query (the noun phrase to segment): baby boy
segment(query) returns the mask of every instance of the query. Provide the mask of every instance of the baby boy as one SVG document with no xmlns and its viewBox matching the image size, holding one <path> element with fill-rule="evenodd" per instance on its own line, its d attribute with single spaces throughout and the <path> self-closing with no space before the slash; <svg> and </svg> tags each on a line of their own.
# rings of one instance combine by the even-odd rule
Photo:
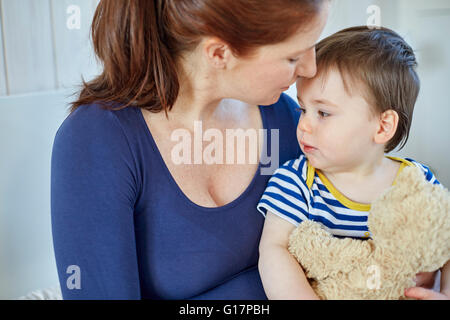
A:
<svg viewBox="0 0 450 320">
<path fill-rule="evenodd" d="M 266 217 L 260 245 L 259 271 L 268 299 L 313 299 L 317 297 L 308 282 L 300 265 L 288 251 L 288 237 L 296 226 L 306 219 L 317 221 L 326 227 L 336 237 L 370 238 L 367 221 L 372 202 L 394 183 L 399 172 L 407 166 L 416 166 L 421 169 L 429 183 L 439 184 L 429 168 L 416 161 L 385 155 L 398 147 L 402 148 L 408 139 L 414 108 L 420 87 L 420 82 L 415 70 L 417 63 L 412 49 L 398 34 L 386 28 L 372 29 L 365 27 L 356 27 L 343 30 L 321 41 L 317 46 L 317 75 L 311 79 L 301 79 L 296 83 L 301 112 L 297 133 L 298 142 L 303 153 L 299 158 L 288 161 L 273 174 L 257 208 Z M 442 268 L 441 293 L 418 288 L 408 296 L 419 298 L 450 298 L 450 263 Z"/>
</svg>

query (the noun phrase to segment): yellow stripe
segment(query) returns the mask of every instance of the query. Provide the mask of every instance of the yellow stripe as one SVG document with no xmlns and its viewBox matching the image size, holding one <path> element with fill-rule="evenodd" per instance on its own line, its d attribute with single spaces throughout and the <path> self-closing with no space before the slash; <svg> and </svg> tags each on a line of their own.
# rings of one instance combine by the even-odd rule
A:
<svg viewBox="0 0 450 320">
<path fill-rule="evenodd" d="M 306 183 L 308 188 L 311 189 L 312 185 L 314 181 L 315 172 L 315 168 L 310 165 L 309 161 L 307 161 L 308 165 L 307 166 L 307 176 Z"/>
<path fill-rule="evenodd" d="M 398 157 L 386 156 L 388 158 L 395 161 L 401 162 L 401 165 L 399 169 L 392 185 L 394 186 L 396 183 L 398 177 L 400 173 L 405 167 L 410 166 L 415 166 L 413 163 L 405 159 L 399 158 Z"/>
<path fill-rule="evenodd" d="M 319 177 L 322 181 L 323 183 L 333 196 L 342 204 L 348 208 L 353 210 L 360 211 L 370 211 L 371 205 L 369 204 L 364 204 L 352 201 L 338 191 L 326 177 L 326 176 L 321 173 L 320 170 L 316 170 Z"/>
<path fill-rule="evenodd" d="M 372 205 L 355 202 L 349 199 L 336 189 L 333 185 L 320 170 L 317 170 L 308 163 L 307 180 L 307 184 L 308 188 L 311 188 L 314 179 L 315 171 L 323 183 L 330 192 L 340 203 L 353 210 L 362 211 L 370 211 Z M 401 162 L 401 165 L 399 169 L 392 185 L 395 185 L 398 176 L 403 169 L 408 166 L 414 166 L 413 162 L 400 158 L 396 157 L 386 156 L 388 158 L 395 161 Z"/>
</svg>

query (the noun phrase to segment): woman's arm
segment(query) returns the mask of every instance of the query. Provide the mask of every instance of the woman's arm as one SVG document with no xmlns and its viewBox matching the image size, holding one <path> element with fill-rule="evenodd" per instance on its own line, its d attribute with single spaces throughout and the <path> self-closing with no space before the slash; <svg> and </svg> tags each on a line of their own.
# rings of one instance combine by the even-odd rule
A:
<svg viewBox="0 0 450 320">
<path fill-rule="evenodd" d="M 51 178 L 51 208 L 52 228 L 55 256 L 63 299 L 141 299 L 133 217 L 134 211 L 135 187 L 136 183 L 133 177 L 133 162 L 128 144 L 118 120 L 110 113 L 91 106 L 83 106 L 67 119 L 59 129 L 53 145 Z"/>
<path fill-rule="evenodd" d="M 260 248 L 260 256 L 258 265 L 261 278 L 267 297 L 272 300 L 285 300 L 304 299 L 308 300 L 319 299 L 309 284 L 307 279 L 301 267 L 295 258 L 288 252 L 288 241 L 290 233 L 294 230 L 295 226 L 274 214 L 269 211 L 267 213 L 259 248 Z"/>
</svg>

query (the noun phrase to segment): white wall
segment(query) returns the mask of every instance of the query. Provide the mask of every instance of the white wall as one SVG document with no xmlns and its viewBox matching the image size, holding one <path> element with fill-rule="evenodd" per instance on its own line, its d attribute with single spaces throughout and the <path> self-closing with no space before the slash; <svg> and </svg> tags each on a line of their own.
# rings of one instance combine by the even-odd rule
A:
<svg viewBox="0 0 450 320">
<path fill-rule="evenodd" d="M 450 118 L 450 93 L 449 86 L 450 64 L 450 1 L 444 0 L 427 1 L 409 0 L 401 0 L 399 8 L 399 15 L 400 19 L 399 26 L 400 30 L 413 45 L 417 53 L 419 64 L 418 72 L 421 79 L 421 92 L 416 106 L 411 133 L 411 137 L 404 150 L 400 151 L 400 155 L 411 155 L 430 166 L 440 180 L 446 187 L 450 187 L 450 150 L 449 146 L 450 130 L 449 122 Z"/>
<path fill-rule="evenodd" d="M 94 57 L 89 39 L 89 28 L 98 0 L 0 0 L 0 67 L 0 96 L 22 94 L 60 89 L 73 86 L 81 82 L 81 75 L 88 79 L 97 73 L 99 69 Z M 74 11 L 70 11 L 71 6 L 79 7 L 79 15 Z M 79 25 L 71 24 L 67 27 L 67 22 L 80 21 Z"/>
<path fill-rule="evenodd" d="M 88 80 L 99 71 L 89 40 L 89 26 L 98 0 L 0 0 L 0 299 L 12 299 L 25 295 L 35 289 L 51 287 L 58 283 L 51 236 L 50 211 L 50 164 L 52 143 L 57 129 L 67 115 L 67 104 L 74 98 L 69 95 L 74 93 L 81 80 L 81 76 Z M 69 29 L 66 24 L 74 12 L 67 12 L 69 5 L 77 5 L 80 9 L 80 28 Z"/>
<path fill-rule="evenodd" d="M 67 114 L 67 103 L 71 100 L 67 97 L 72 91 L 56 91 L 12 96 L 0 98 L 0 148 L 1 152 L 0 161 L 0 299 L 10 299 L 22 296 L 35 289 L 51 287 L 58 283 L 52 243 L 50 216 L 50 163 L 53 138 L 58 128 Z"/>
</svg>

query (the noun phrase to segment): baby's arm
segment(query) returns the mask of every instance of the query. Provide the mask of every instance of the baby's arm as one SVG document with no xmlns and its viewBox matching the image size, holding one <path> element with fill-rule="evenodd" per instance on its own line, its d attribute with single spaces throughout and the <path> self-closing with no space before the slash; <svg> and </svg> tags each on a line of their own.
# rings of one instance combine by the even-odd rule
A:
<svg viewBox="0 0 450 320">
<path fill-rule="evenodd" d="M 268 211 L 266 217 L 259 248 L 260 255 L 258 265 L 261 278 L 268 299 L 275 300 L 289 300 L 300 299 L 311 300 L 319 299 L 309 284 L 307 279 L 301 267 L 295 258 L 289 253 L 288 248 L 289 235 L 296 227 L 287 221 Z"/>
</svg>

